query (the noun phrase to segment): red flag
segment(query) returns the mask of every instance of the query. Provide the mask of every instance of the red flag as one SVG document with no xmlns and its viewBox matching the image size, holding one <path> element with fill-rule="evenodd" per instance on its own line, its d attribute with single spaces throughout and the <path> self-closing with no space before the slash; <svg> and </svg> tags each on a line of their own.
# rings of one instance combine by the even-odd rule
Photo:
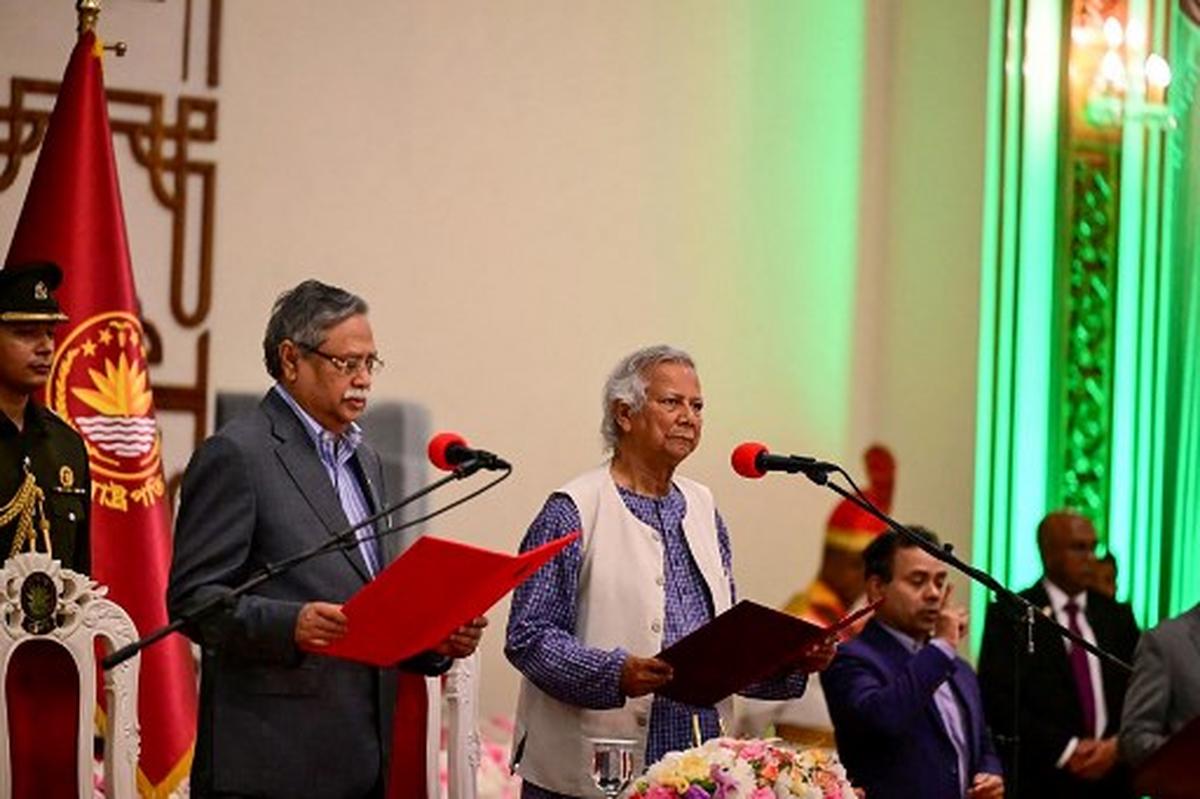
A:
<svg viewBox="0 0 1200 799">
<path fill-rule="evenodd" d="M 108 596 L 127 610 L 143 635 L 167 623 L 165 593 L 171 554 L 171 526 L 161 459 L 161 440 L 157 427 L 115 163 L 102 74 L 102 48 L 92 31 L 80 36 L 67 67 L 7 259 L 9 264 L 48 259 L 62 266 L 65 281 L 56 296 L 71 320 L 59 328 L 58 346 L 46 392 L 46 404 L 75 427 L 87 443 L 92 479 L 91 545 L 93 578 L 110 588 Z M 142 796 L 165 796 L 180 784 L 190 770 L 196 724 L 194 664 L 186 640 L 177 633 L 141 652 L 139 699 L 141 746 L 138 781 Z"/>
</svg>

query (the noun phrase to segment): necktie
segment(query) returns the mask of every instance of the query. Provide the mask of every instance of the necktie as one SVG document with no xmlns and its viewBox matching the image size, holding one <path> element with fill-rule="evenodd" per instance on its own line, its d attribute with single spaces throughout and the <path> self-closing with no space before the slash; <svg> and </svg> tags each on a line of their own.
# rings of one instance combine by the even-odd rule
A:
<svg viewBox="0 0 1200 799">
<path fill-rule="evenodd" d="M 1084 724 L 1088 737 L 1095 736 L 1096 709 L 1087 652 L 1081 647 L 1072 642 L 1069 657 L 1071 667 L 1082 712 Z M 1068 629 L 1078 635 L 1082 635 L 1078 620 L 1079 606 L 1070 600 L 1065 606 L 1068 619 Z"/>
</svg>

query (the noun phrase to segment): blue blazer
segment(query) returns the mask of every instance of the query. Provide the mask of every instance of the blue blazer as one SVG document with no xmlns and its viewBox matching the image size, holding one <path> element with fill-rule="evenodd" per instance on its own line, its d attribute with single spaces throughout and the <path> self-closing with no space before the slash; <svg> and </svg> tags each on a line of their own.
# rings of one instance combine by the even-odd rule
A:
<svg viewBox="0 0 1200 799">
<path fill-rule="evenodd" d="M 865 788 L 870 799 L 921 797 L 925 799 L 961 799 L 956 754 L 934 700 L 934 691 L 948 679 L 964 714 L 968 747 L 968 787 L 977 773 L 1003 773 L 984 719 L 978 682 L 968 663 L 960 658 L 948 658 L 938 647 L 926 646 L 914 655 L 891 634 L 873 619 L 858 638 L 840 647 L 832 665 L 820 676 L 835 730 L 839 755 L 855 787 Z"/>
</svg>

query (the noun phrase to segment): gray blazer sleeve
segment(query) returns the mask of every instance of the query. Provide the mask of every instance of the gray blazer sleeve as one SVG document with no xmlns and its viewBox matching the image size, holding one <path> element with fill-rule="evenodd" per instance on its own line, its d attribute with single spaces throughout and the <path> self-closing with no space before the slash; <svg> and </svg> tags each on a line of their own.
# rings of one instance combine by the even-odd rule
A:
<svg viewBox="0 0 1200 799">
<path fill-rule="evenodd" d="M 1136 649 L 1132 676 L 1125 699 L 1120 728 L 1119 746 L 1123 758 L 1135 766 L 1139 764 L 1164 743 L 1168 737 L 1167 716 L 1170 697 L 1170 673 L 1155 630 L 1143 635 Z"/>
<path fill-rule="evenodd" d="M 192 458 L 184 475 L 167 600 L 172 619 L 206 602 L 227 595 L 230 589 L 250 576 L 249 556 L 255 531 L 257 512 L 253 474 L 240 448 L 220 434 L 206 441 Z M 206 648 L 216 648 L 245 661 L 285 664 L 295 663 L 302 655 L 294 642 L 294 628 L 302 603 L 254 595 L 245 595 L 208 613 L 184 629 L 188 636 Z"/>
</svg>

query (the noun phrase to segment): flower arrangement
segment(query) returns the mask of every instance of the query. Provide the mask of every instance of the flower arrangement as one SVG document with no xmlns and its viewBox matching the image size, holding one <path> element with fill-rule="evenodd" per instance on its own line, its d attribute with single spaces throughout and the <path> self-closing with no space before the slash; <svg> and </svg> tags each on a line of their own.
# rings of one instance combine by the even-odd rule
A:
<svg viewBox="0 0 1200 799">
<path fill-rule="evenodd" d="M 667 754 L 641 777 L 635 780 L 630 799 L 855 799 L 856 794 L 835 754 L 823 749 L 792 750 L 775 741 L 716 738 L 692 749 Z"/>
</svg>

